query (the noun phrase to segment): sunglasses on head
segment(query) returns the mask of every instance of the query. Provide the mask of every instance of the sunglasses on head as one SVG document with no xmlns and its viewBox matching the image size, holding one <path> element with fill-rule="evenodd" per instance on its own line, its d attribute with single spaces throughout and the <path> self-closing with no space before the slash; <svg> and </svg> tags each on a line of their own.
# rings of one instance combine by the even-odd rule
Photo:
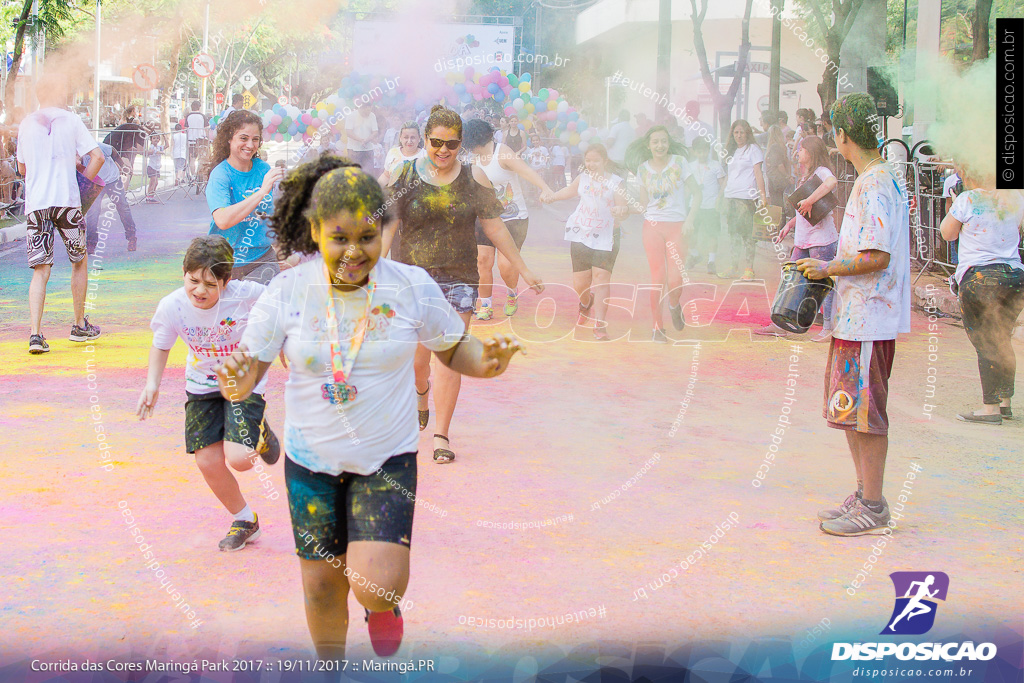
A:
<svg viewBox="0 0 1024 683">
<path fill-rule="evenodd" d="M 446 140 L 430 137 L 429 140 L 432 147 L 439 150 L 442 146 L 446 146 L 448 150 L 452 150 L 453 151 L 459 148 L 461 144 L 461 139 L 451 140 Z"/>
</svg>

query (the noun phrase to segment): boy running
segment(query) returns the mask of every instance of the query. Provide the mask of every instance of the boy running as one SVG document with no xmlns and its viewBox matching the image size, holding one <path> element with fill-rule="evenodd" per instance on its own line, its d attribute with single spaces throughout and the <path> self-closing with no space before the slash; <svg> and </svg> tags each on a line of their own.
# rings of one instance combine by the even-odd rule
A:
<svg viewBox="0 0 1024 683">
<path fill-rule="evenodd" d="M 266 288 L 255 281 L 232 281 L 233 249 L 221 235 L 194 238 L 185 254 L 183 266 L 184 286 L 161 299 L 151 323 L 154 335 L 149 360 L 148 380 L 138 400 L 137 413 L 141 420 L 153 415 L 159 392 L 159 386 L 171 349 L 179 337 L 189 345 L 186 369 L 185 440 L 187 453 L 195 454 L 197 464 L 211 490 L 234 518 L 228 534 L 218 545 L 223 552 L 240 550 L 260 535 L 258 519 L 243 497 L 236 480 L 227 465 L 239 472 L 263 467 L 256 462 L 257 454 L 269 465 L 275 464 L 281 453 L 278 440 L 264 420 L 266 379 L 260 382 L 247 399 L 235 401 L 222 398 L 214 368 L 237 348 L 246 326 L 250 310 Z"/>
</svg>

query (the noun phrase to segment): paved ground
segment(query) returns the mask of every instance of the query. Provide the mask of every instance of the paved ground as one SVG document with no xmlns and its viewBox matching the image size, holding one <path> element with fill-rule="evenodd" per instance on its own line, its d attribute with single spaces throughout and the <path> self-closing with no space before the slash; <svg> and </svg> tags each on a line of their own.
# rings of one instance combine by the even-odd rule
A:
<svg viewBox="0 0 1024 683">
<path fill-rule="evenodd" d="M 783 636 L 797 640 L 825 618 L 831 627 L 826 637 L 872 640 L 893 608 L 889 571 L 938 569 L 951 577 L 950 598 L 930 639 L 987 625 L 1021 633 L 1021 580 L 1022 420 L 996 428 L 957 423 L 954 414 L 981 400 L 974 353 L 961 327 L 936 321 L 937 351 L 928 352 L 928 320 L 915 312 L 912 332 L 898 346 L 890 399 L 892 429 L 886 493 L 894 500 L 915 462 L 918 467 L 901 525 L 858 590 L 852 586 L 876 539 L 836 539 L 819 533 L 814 514 L 849 493 L 853 474 L 842 433 L 825 428 L 820 412 L 824 344 L 751 341 L 745 331 L 764 322 L 767 311 L 756 304 L 724 303 L 729 282 L 690 273 L 692 281 L 718 287 L 692 314 L 704 326 L 674 336 L 702 338 L 702 344 L 586 343 L 569 337 L 574 317 L 567 246 L 560 239 L 565 206 L 534 218 L 524 256 L 547 282 L 554 305 L 527 294 L 513 327 L 530 350 L 498 381 L 466 381 L 452 436 L 459 462 L 444 468 L 430 463 L 428 437 L 421 442 L 420 498 L 439 510 L 417 510 L 404 656 L 447 653 L 443 666 L 456 671 L 459 659 L 502 647 L 507 656 L 587 646 L 596 641 L 626 641 L 655 650 L 695 641 Z M 308 656 L 310 651 L 286 502 L 262 500 L 253 475 L 241 480 L 265 527 L 261 542 L 239 554 L 218 553 L 215 546 L 229 524 L 182 445 L 183 346 L 173 352 L 155 419 L 139 424 L 133 410 L 145 379 L 150 317 L 159 298 L 180 284 L 180 257 L 189 238 L 206 231 L 206 203 L 178 196 L 166 206 L 137 206 L 140 251 L 130 255 L 116 233 L 106 244 L 92 318 L 104 331 L 93 352 L 65 340 L 70 321 L 69 267 L 59 259 L 51 278 L 44 325 L 53 351 L 39 358 L 26 353 L 28 272 L 21 249 L 0 255 L 0 425 L 6 437 L 5 494 L 0 503 L 0 565 L 7 580 L 0 662 L 70 653 L 111 656 L 126 653 L 192 658 L 195 653 Z M 143 563 L 122 521 L 119 505 L 129 507 L 172 583 L 204 623 L 193 630 Z M 795 352 L 796 395 L 779 448 L 760 489 L 752 486 L 785 405 L 785 387 Z M 647 280 L 647 270 L 636 226 L 625 237 L 615 280 L 630 285 Z M 469 619 L 540 619 L 591 610 L 581 623 L 505 629 L 470 626 Z M 650 313 L 643 293 L 630 323 L 627 302 L 611 318 L 611 332 L 647 338 Z M 272 369 L 268 399 L 272 424 L 282 425 L 284 372 Z M 98 406 L 114 469 L 100 469 L 90 405 Z M 369 654 L 365 628 L 354 622 L 348 635 L 353 658 Z M 685 570 L 679 567 L 730 518 L 739 520 Z M 482 524 L 555 520 L 558 525 L 500 531 Z M 757 266 L 771 296 L 775 269 L 766 251 Z M 273 467 L 273 484 L 283 493 L 283 470 Z M 492 329 L 509 329 L 499 313 Z M 934 375 L 934 399 L 925 396 Z"/>
</svg>

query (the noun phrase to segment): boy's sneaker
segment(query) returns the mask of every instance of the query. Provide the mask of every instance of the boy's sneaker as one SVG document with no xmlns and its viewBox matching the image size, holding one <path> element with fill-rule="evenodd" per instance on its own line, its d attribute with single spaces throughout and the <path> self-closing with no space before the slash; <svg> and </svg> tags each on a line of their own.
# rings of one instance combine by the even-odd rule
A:
<svg viewBox="0 0 1024 683">
<path fill-rule="evenodd" d="M 474 314 L 476 319 L 485 321 L 493 319 L 493 310 L 491 306 L 482 306 L 476 310 Z"/>
<path fill-rule="evenodd" d="M 886 528 L 890 519 L 890 509 L 883 496 L 882 502 L 883 506 L 882 511 L 877 513 L 871 510 L 859 499 L 855 501 L 852 508 L 842 516 L 832 520 L 821 522 L 820 529 L 828 534 L 840 536 L 857 536 L 867 534 Z"/>
<path fill-rule="evenodd" d="M 42 334 L 30 335 L 29 346 L 29 350 L 30 354 L 39 354 L 46 353 L 50 351 L 48 344 Z"/>
<path fill-rule="evenodd" d="M 127 241 L 127 252 L 135 252 L 137 249 L 137 237 L 130 237 Z"/>
<path fill-rule="evenodd" d="M 261 458 L 269 465 L 275 464 L 279 459 L 281 452 L 279 440 L 269 426 L 267 419 L 264 417 L 260 424 L 260 437 L 256 449 Z"/>
<path fill-rule="evenodd" d="M 258 516 L 254 512 L 255 522 L 248 522 L 235 520 L 232 524 L 227 535 L 219 544 L 219 549 L 222 551 L 231 552 L 239 550 L 245 547 L 247 543 L 252 542 L 259 538 L 261 533 L 258 521 Z"/>
<path fill-rule="evenodd" d="M 506 316 L 513 316 L 517 312 L 518 308 L 517 294 L 510 293 L 507 298 L 504 308 L 504 312 Z"/>
<path fill-rule="evenodd" d="M 399 607 L 395 605 L 393 609 L 382 612 L 371 612 L 365 609 L 367 624 L 372 646 L 376 654 L 383 657 L 393 655 L 400 647 L 404 631 L 404 622 Z"/>
<path fill-rule="evenodd" d="M 685 324 L 683 317 L 681 304 L 674 307 L 670 305 L 669 310 L 673 325 L 676 331 L 684 330 Z"/>
<path fill-rule="evenodd" d="M 751 268 L 746 268 L 743 273 L 741 277 L 742 280 L 746 281 L 755 280 L 755 271 Z"/>
<path fill-rule="evenodd" d="M 85 327 L 80 327 L 76 324 L 72 326 L 69 340 L 73 342 L 86 342 L 100 337 L 100 328 L 90 323 L 87 315 L 84 319 Z"/>
<path fill-rule="evenodd" d="M 652 334 L 652 341 L 659 343 L 668 343 L 668 339 L 664 332 L 659 328 L 654 328 Z"/>
<path fill-rule="evenodd" d="M 818 519 L 822 522 L 839 518 L 844 515 L 852 509 L 855 502 L 860 499 L 859 492 L 855 492 L 846 498 L 839 507 L 820 510 L 817 514 Z"/>
</svg>

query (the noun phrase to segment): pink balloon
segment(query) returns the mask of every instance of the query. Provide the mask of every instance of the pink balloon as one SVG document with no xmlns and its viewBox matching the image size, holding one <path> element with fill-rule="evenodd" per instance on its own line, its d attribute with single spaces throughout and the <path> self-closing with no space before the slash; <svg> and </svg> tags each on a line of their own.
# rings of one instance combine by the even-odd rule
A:
<svg viewBox="0 0 1024 683">
<path fill-rule="evenodd" d="M 467 81 L 471 81 L 474 73 L 474 68 L 471 66 L 467 66 L 464 70 L 464 74 Z"/>
<path fill-rule="evenodd" d="M 559 94 L 557 90 L 550 88 L 548 89 L 549 95 L 549 99 L 557 99 L 557 98 Z"/>
<path fill-rule="evenodd" d="M 569 122 L 566 127 L 568 131 L 576 131 L 577 126 L 575 122 Z"/>
<path fill-rule="evenodd" d="M 282 118 L 279 114 L 275 114 L 271 117 L 270 122 L 272 126 L 276 126 L 280 124 L 282 122 Z"/>
<path fill-rule="evenodd" d="M 508 106 L 504 109 L 504 114 L 505 112 L 506 116 L 510 116 L 515 115 L 515 110 L 512 106 Z"/>
</svg>

